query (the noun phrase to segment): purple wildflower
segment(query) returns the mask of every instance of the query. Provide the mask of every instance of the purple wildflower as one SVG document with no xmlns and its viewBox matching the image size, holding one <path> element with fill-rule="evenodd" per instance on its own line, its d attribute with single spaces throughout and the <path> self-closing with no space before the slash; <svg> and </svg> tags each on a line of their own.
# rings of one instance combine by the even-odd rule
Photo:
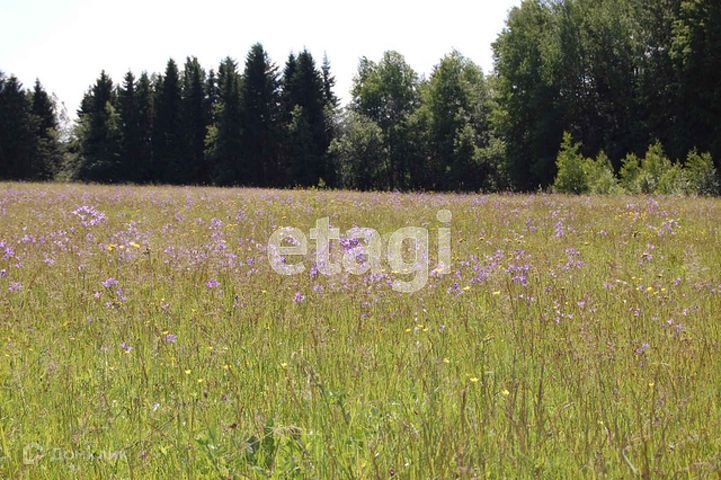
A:
<svg viewBox="0 0 721 480">
<path fill-rule="evenodd" d="M 13 282 L 8 286 L 8 290 L 11 292 L 14 292 L 19 290 L 22 288 L 22 284 L 18 282 Z"/>
<path fill-rule="evenodd" d="M 94 226 L 102 222 L 107 220 L 107 219 L 104 213 L 97 211 L 94 207 L 83 205 L 71 213 L 78 217 L 82 225 L 87 227 Z"/>
<path fill-rule="evenodd" d="M 101 283 L 103 287 L 110 288 L 119 285 L 119 281 L 117 280 L 113 277 L 110 277 Z"/>
<path fill-rule="evenodd" d="M 302 303 L 305 301 L 306 297 L 299 291 L 295 294 L 293 302 L 294 301 L 296 303 Z"/>
<path fill-rule="evenodd" d="M 175 343 L 177 340 L 177 335 L 170 333 L 168 333 L 163 337 L 165 341 L 171 343 Z"/>
<path fill-rule="evenodd" d="M 125 342 L 123 341 L 120 345 L 123 350 L 128 353 L 134 348 Z"/>
<path fill-rule="evenodd" d="M 220 282 L 218 280 L 214 279 L 211 279 L 207 281 L 206 286 L 211 289 L 215 288 L 219 286 L 220 286 Z"/>
<path fill-rule="evenodd" d="M 640 347 L 636 349 L 636 353 L 640 355 L 644 353 L 650 346 L 648 343 L 643 343 Z"/>
</svg>

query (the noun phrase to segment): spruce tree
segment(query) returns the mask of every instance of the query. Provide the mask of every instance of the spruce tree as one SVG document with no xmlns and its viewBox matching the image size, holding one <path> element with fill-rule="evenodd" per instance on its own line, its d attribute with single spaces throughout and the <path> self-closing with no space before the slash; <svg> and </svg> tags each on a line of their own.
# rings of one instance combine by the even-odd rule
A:
<svg viewBox="0 0 721 480">
<path fill-rule="evenodd" d="M 140 169 L 138 164 L 142 140 L 142 133 L 140 129 L 140 124 L 138 100 L 136 90 L 136 83 L 135 78 L 132 72 L 128 71 L 125 76 L 123 84 L 118 90 L 118 106 L 121 122 L 122 143 L 121 160 L 123 166 L 121 174 L 123 180 L 128 181 L 140 181 L 139 175 Z"/>
<path fill-rule="evenodd" d="M 324 101 L 326 105 L 336 109 L 339 105 L 339 101 L 333 90 L 335 86 L 335 78 L 330 71 L 331 66 L 327 54 L 324 54 L 321 69 L 323 81 Z"/>
<path fill-rule="evenodd" d="M 84 180 L 103 182 L 114 182 L 119 180 L 121 149 L 121 140 L 120 119 L 117 110 L 117 102 L 112 80 L 103 70 L 94 86 L 86 94 L 82 102 L 79 114 L 81 143 L 79 177 Z"/>
<path fill-rule="evenodd" d="M 305 49 L 296 57 L 289 57 L 284 74 L 282 95 L 287 133 L 286 145 L 284 149 L 291 185 L 310 186 L 319 184 L 321 180 L 326 181 L 331 173 L 327 159 L 327 151 L 329 144 L 327 120 L 324 109 L 325 99 L 322 74 L 316 67 L 312 55 Z"/>
<path fill-rule="evenodd" d="M 57 116 L 54 102 L 43 88 L 39 80 L 36 80 L 32 95 L 31 111 L 34 121 L 36 145 L 37 149 L 33 165 L 32 177 L 38 179 L 50 179 L 57 173 L 60 167 L 62 153 L 59 140 Z"/>
<path fill-rule="evenodd" d="M 182 183 L 199 183 L 199 177 L 204 168 L 204 159 L 205 139 L 208 122 L 209 112 L 205 94 L 205 86 L 206 80 L 204 71 L 195 57 L 189 57 L 186 61 L 183 73 L 182 86 L 182 136 L 184 144 L 184 155 L 178 158 L 176 166 L 177 175 L 175 181 Z"/>
<path fill-rule="evenodd" d="M 150 180 L 150 173 L 152 165 L 152 140 L 154 120 L 154 94 L 151 80 L 146 72 L 143 72 L 137 81 L 136 94 L 138 132 L 140 136 L 138 145 L 137 158 L 133 163 L 137 168 L 137 172 L 133 176 L 138 182 L 146 182 Z"/>
<path fill-rule="evenodd" d="M 155 107 L 155 118 L 153 134 L 153 154 L 152 181 L 167 183 L 177 183 L 182 177 L 182 169 L 185 162 L 183 147 L 183 139 L 181 113 L 181 95 L 179 74 L 177 66 L 174 60 L 170 59 L 167 64 L 165 73 L 159 80 L 156 94 Z"/>
<path fill-rule="evenodd" d="M 27 95 L 18 79 L 14 76 L 4 79 L 0 75 L 0 179 L 26 180 L 34 177 L 33 164 L 36 154 L 36 132 L 35 123 L 31 111 L 31 105 Z"/>
<path fill-rule="evenodd" d="M 249 169 L 248 183 L 259 186 L 280 185 L 278 160 L 279 142 L 280 136 L 278 120 L 279 96 L 279 87 L 277 77 L 276 68 L 271 62 L 261 44 L 254 44 L 247 55 L 241 92 L 243 108 L 243 158 Z"/>
<path fill-rule="evenodd" d="M 218 71 L 218 101 L 215 113 L 215 122 L 208 130 L 206 141 L 206 154 L 210 163 L 210 177 L 213 182 L 220 185 L 234 185 L 247 183 L 247 171 L 244 167 L 242 155 L 242 114 L 240 93 L 241 89 L 241 80 L 237 70 L 237 63 L 228 56 L 221 64 Z"/>
</svg>

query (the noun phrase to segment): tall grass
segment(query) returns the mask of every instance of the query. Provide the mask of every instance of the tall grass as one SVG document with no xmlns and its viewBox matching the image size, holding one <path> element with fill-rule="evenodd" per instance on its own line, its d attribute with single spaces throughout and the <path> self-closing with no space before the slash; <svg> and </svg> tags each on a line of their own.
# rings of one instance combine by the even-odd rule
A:
<svg viewBox="0 0 721 480">
<path fill-rule="evenodd" d="M 387 479 L 717 477 L 721 469 L 721 201 L 664 197 L 604 197 L 363 194 L 344 192 L 1 184 L 0 191 L 0 478 L 34 479 L 99 478 L 254 478 Z M 428 227 L 434 269 L 436 212 L 444 207 L 452 212 L 452 275 L 433 275 L 425 289 L 412 295 L 393 292 L 389 281 L 403 274 L 316 276 L 309 255 L 303 276 L 279 277 L 268 265 L 265 245 L 273 229 L 288 225 L 307 231 L 324 215 L 344 232 L 356 224 L 387 233 L 409 224 Z"/>
</svg>

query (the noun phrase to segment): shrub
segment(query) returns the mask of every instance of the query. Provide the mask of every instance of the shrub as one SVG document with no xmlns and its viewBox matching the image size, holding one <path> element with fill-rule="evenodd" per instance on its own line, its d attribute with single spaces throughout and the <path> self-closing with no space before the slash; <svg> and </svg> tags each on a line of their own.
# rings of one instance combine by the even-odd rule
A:
<svg viewBox="0 0 721 480">
<path fill-rule="evenodd" d="M 563 139 L 556 161 L 557 171 L 557 175 L 554 184 L 554 190 L 560 193 L 569 193 L 578 194 L 587 193 L 589 189 L 585 167 L 586 160 L 580 153 L 580 143 L 573 143 L 572 135 L 568 132 L 564 132 Z"/>
<path fill-rule="evenodd" d="M 634 154 L 630 152 L 623 160 L 620 172 L 620 186 L 628 193 L 633 194 L 637 194 L 641 191 L 640 187 L 641 167 L 639 158 Z"/>
<path fill-rule="evenodd" d="M 682 167 L 677 164 L 673 164 L 672 166 L 663 172 L 655 188 L 654 193 L 670 195 L 683 195 L 687 194 L 689 189 L 686 173 Z"/>
<path fill-rule="evenodd" d="M 700 195 L 714 195 L 720 193 L 719 176 L 709 153 L 699 154 L 696 149 L 689 151 L 685 165 L 685 170 L 689 193 Z"/>
<path fill-rule="evenodd" d="M 670 175 L 665 181 L 667 185 L 679 172 L 666 173 L 674 166 L 665 154 L 662 144 L 657 140 L 654 144 L 650 145 L 641 163 L 640 188 L 641 193 L 657 193 L 659 186 L 664 175 Z"/>
<path fill-rule="evenodd" d="M 606 155 L 602 150 L 595 159 L 587 158 L 584 164 L 584 169 L 589 192 L 595 194 L 609 194 L 618 191 L 618 182 L 614 174 L 613 168 L 610 161 Z"/>
</svg>

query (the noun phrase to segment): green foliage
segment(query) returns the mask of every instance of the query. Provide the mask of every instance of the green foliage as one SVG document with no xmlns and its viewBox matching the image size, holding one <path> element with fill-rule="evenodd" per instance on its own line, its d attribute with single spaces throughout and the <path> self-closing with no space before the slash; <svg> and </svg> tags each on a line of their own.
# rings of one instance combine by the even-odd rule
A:
<svg viewBox="0 0 721 480">
<path fill-rule="evenodd" d="M 143 158 L 142 153 L 143 136 L 144 132 L 140 120 L 139 101 L 136 89 L 136 79 L 130 70 L 125 76 L 123 84 L 118 90 L 118 103 L 121 122 L 122 150 L 121 150 L 124 166 L 121 173 L 123 180 L 139 182 L 143 180 L 143 169 L 148 167 L 141 162 Z"/>
<path fill-rule="evenodd" d="M 40 97 L 45 93 L 36 82 L 35 95 L 26 92 L 17 78 L 12 76 L 6 79 L 0 71 L 0 179 L 11 179 L 22 180 L 43 179 L 49 175 L 55 160 L 56 137 L 52 130 L 55 122 L 53 108 L 47 96 Z"/>
<path fill-rule="evenodd" d="M 555 191 L 562 193 L 566 193 L 579 194 L 588 193 L 589 189 L 588 178 L 586 168 L 587 159 L 583 157 L 580 152 L 581 144 L 573 142 L 572 135 L 568 132 L 564 132 L 563 139 L 556 161 L 557 175 L 554 184 Z"/>
<path fill-rule="evenodd" d="M 636 194 L 641 193 L 640 181 L 641 175 L 641 163 L 638 157 L 635 154 L 631 153 L 624 157 L 620 171 L 620 186 L 627 192 L 631 194 Z"/>
<path fill-rule="evenodd" d="M 181 90 L 179 73 L 177 65 L 171 58 L 167 63 L 164 75 L 159 78 L 156 88 L 155 115 L 153 127 L 153 151 L 151 173 L 154 180 L 163 183 L 169 183 L 178 182 L 183 175 L 182 169 L 185 165 L 183 160 L 185 156 L 182 123 L 181 98 Z"/>
<path fill-rule="evenodd" d="M 53 178 L 60 169 L 62 161 L 62 149 L 59 138 L 59 129 L 55 103 L 43 88 L 39 80 L 36 80 L 31 96 L 31 113 L 35 129 L 34 134 L 36 141 L 36 151 L 32 163 L 32 178 L 46 180 Z"/>
<path fill-rule="evenodd" d="M 501 111 L 496 117 L 497 127 L 507 146 L 507 170 L 515 186 L 522 190 L 533 190 L 539 186 L 546 186 L 553 182 L 557 142 L 561 140 L 563 129 L 561 106 L 557 100 L 559 96 L 558 82 L 552 78 L 547 49 L 553 42 L 553 11 L 549 2 L 534 1 L 523 1 L 520 6 L 511 10 L 504 29 L 493 45 L 496 73 L 498 77 L 498 107 Z"/>
<path fill-rule="evenodd" d="M 84 98 L 79 113 L 78 135 L 80 140 L 80 148 L 78 177 L 83 180 L 101 182 L 116 182 L 122 180 L 121 166 L 122 138 L 121 126 L 122 120 L 117 110 L 117 99 L 112 80 L 103 70 L 94 85 Z"/>
<path fill-rule="evenodd" d="M 655 193 L 661 183 L 662 178 L 664 178 L 663 189 L 670 189 L 675 184 L 676 172 L 668 173 L 672 168 L 672 163 L 665 153 L 663 147 L 659 141 L 650 145 L 641 163 L 639 182 L 641 193 Z"/>
<path fill-rule="evenodd" d="M 603 150 L 608 153 L 613 166 L 617 168 L 626 152 L 638 152 L 645 147 L 648 138 L 659 138 L 674 158 L 680 158 L 694 147 L 710 151 L 715 158 L 721 158 L 721 118 L 719 114 L 721 70 L 720 57 L 711 53 L 721 50 L 721 3 L 701 0 L 673 0 L 661 2 L 630 0 L 565 0 L 554 2 L 526 0 L 510 12 L 505 28 L 494 44 L 495 64 L 498 77 L 498 104 L 503 113 L 497 116 L 497 126 L 508 147 L 508 166 L 518 188 L 529 189 L 550 184 L 553 174 L 552 161 L 556 139 L 560 139 L 562 130 L 567 129 L 583 144 L 586 154 Z M 643 178 L 644 190 L 655 189 L 659 178 Z"/>
<path fill-rule="evenodd" d="M 663 172 L 653 193 L 669 195 L 683 195 L 688 193 L 689 189 L 686 173 L 681 165 L 677 164 L 672 164 L 668 169 Z"/>
<path fill-rule="evenodd" d="M 218 98 L 214 111 L 215 123 L 208 128 L 205 141 L 209 167 L 209 178 L 215 183 L 221 185 L 240 184 L 246 180 L 240 175 L 247 172 L 242 163 L 242 119 L 241 96 L 241 79 L 237 71 L 237 63 L 232 59 L 228 57 L 221 62 L 218 73 Z"/>
<path fill-rule="evenodd" d="M 335 161 L 339 174 L 340 186 L 345 188 L 366 190 L 375 189 L 393 189 L 390 179 L 388 158 L 383 130 L 371 119 L 355 112 L 347 112 L 340 127 L 340 136 L 332 141 L 329 151 Z"/>
<path fill-rule="evenodd" d="M 277 107 L 279 100 L 279 84 L 277 78 L 276 68 L 271 62 L 261 44 L 255 44 L 251 48 L 246 60 L 241 91 L 241 99 L 243 107 L 243 158 L 248 170 L 245 183 L 251 185 L 282 185 L 284 173 L 279 163 L 281 126 Z"/>
<path fill-rule="evenodd" d="M 418 76 L 399 52 L 387 51 L 378 63 L 362 57 L 353 85 L 351 110 L 370 119 L 381 128 L 385 141 L 384 152 L 386 158 L 377 160 L 388 166 L 387 179 L 378 188 L 407 188 L 411 182 L 410 166 L 414 161 L 414 151 L 408 137 L 410 133 L 408 123 L 409 117 L 419 105 L 420 98 L 418 90 L 419 83 Z"/>
<path fill-rule="evenodd" d="M 380 127 L 382 136 L 369 135 L 366 123 L 342 117 L 329 60 L 325 55 L 319 68 L 308 50 L 289 55 L 281 76 L 260 43 L 250 47 L 242 73 L 229 57 L 207 75 L 195 57 L 188 57 L 181 72 L 171 58 L 162 75 L 143 73 L 137 81 L 130 71 L 117 88 L 104 72 L 84 97 L 72 134 L 58 122 L 55 103 L 38 82 L 32 92 L 23 90 L 16 78 L 0 75 L 0 177 L 22 179 L 76 178 L 101 182 L 166 182 L 273 187 L 366 184 L 368 175 L 352 182 L 333 156 L 364 157 L 365 151 L 350 155 L 347 140 L 329 150 L 335 136 L 360 129 L 353 142 L 360 146 L 381 138 L 384 174 L 369 188 L 459 191 L 496 190 L 534 190 L 556 184 L 556 189 L 572 192 L 609 193 L 621 189 L 631 193 L 716 193 L 721 155 L 720 77 L 721 3 L 698 0 L 669 0 L 658 3 L 636 0 L 524 0 L 508 14 L 506 26 L 493 45 L 495 69 L 488 75 L 457 51 L 444 56 L 425 80 L 420 78 L 399 52 L 388 51 L 377 61 L 362 57 L 354 81 L 349 109 Z M 580 142 L 579 150 L 556 155 L 565 130 Z M 642 158 L 638 159 L 652 137 L 659 139 Z M 709 159 L 689 154 L 695 149 L 709 153 Z M 673 163 L 689 155 L 685 166 Z"/>
<path fill-rule="evenodd" d="M 327 98 L 323 73 L 317 69 L 314 59 L 310 52 L 304 49 L 296 57 L 291 54 L 286 64 L 281 85 L 281 104 L 283 108 L 282 116 L 286 128 L 281 165 L 289 177 L 291 185 L 310 186 L 317 185 L 322 178 L 325 182 L 333 175 L 327 156 L 327 151 L 331 141 L 332 119 L 328 115 L 331 98 Z"/>
<path fill-rule="evenodd" d="M 689 192 L 699 195 L 716 195 L 720 193 L 721 189 L 719 177 L 710 154 L 708 153 L 699 154 L 695 149 L 689 152 L 684 166 L 685 174 L 688 185 Z"/>
<path fill-rule="evenodd" d="M 564 193 L 583 193 L 606 194 L 624 191 L 630 194 L 652 194 L 681 195 L 686 194 L 711 195 L 719 192 L 719 179 L 710 154 L 698 154 L 696 150 L 689 152 L 685 165 L 674 163 L 667 157 L 662 146 L 658 141 L 650 145 L 644 157 L 640 159 L 634 154 L 628 154 L 624 159 L 619 173 L 620 181 L 615 178 L 612 165 L 603 151 L 594 159 L 584 159 L 580 153 L 581 145 L 573 142 L 570 134 L 566 133 L 558 157 L 557 167 L 558 171 L 555 184 L 555 190 Z"/>
<path fill-rule="evenodd" d="M 620 190 L 618 185 L 618 181 L 615 176 L 611 162 L 603 151 L 598 154 L 596 158 L 587 158 L 584 165 L 584 170 L 589 193 L 594 194 L 607 194 L 616 193 Z"/>
<path fill-rule="evenodd" d="M 428 160 L 428 168 L 434 178 L 431 188 L 443 190 L 477 190 L 489 182 L 490 174 L 486 164 L 482 163 L 483 158 L 481 150 L 488 146 L 490 138 L 490 126 L 488 122 L 488 92 L 484 76 L 480 68 L 455 50 L 444 57 L 434 69 L 428 81 L 421 90 L 421 109 L 425 118 L 428 152 L 424 155 Z"/>
<path fill-rule="evenodd" d="M 210 106 L 206 100 L 206 74 L 195 57 L 188 57 L 182 73 L 181 86 L 181 124 L 183 151 L 174 163 L 172 176 L 175 183 L 189 184 L 207 182 L 207 167 L 205 159 L 205 138 L 210 120 Z"/>
</svg>

